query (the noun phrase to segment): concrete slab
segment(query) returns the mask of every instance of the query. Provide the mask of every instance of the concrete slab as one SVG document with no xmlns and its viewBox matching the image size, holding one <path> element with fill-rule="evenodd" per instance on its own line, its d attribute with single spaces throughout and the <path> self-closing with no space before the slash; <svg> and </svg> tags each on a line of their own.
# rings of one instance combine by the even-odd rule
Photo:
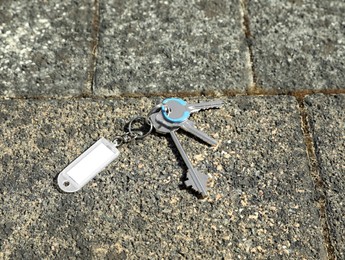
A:
<svg viewBox="0 0 345 260">
<path fill-rule="evenodd" d="M 108 257 L 112 259 L 137 258 L 270 259 L 284 258 L 295 259 L 325 259 L 322 233 L 316 208 L 312 181 L 310 177 L 297 103 L 292 97 L 239 97 L 227 99 L 223 109 L 211 110 L 192 115 L 199 128 L 220 141 L 217 147 L 211 148 L 178 132 L 181 142 L 194 165 L 214 178 L 208 199 L 199 200 L 183 186 L 182 182 L 186 169 L 170 138 L 155 133 L 136 145 L 120 147 L 121 157 L 78 193 L 72 194 L 61 193 L 55 183 L 57 174 L 84 150 L 101 136 L 111 139 L 120 134 L 126 121 L 136 115 L 147 113 L 156 101 L 151 99 L 45 101 L 0 101 L 0 202 L 0 258 L 22 259 L 75 257 L 84 259 L 92 256 L 97 259 Z"/>
<path fill-rule="evenodd" d="M 345 35 L 344 24 L 345 2 L 341 0 L 328 1 L 316 0 L 262 1 L 254 0 L 248 1 L 251 39 L 256 81 L 259 88 L 285 92 L 299 90 L 344 89 L 343 76 L 345 72 L 344 60 L 345 56 L 345 47 L 344 43 Z"/>
<path fill-rule="evenodd" d="M 345 227 L 344 223 L 345 207 L 344 199 L 345 195 L 345 108 L 345 95 L 333 95 L 329 96 L 321 95 L 313 95 L 307 97 L 305 101 L 310 115 L 310 121 L 316 146 L 316 153 L 319 163 L 321 176 L 326 188 L 327 202 L 327 210 L 331 241 L 336 255 L 337 259 L 345 259 Z"/>
<path fill-rule="evenodd" d="M 94 9 L 92 0 L 74 1 L 41 1 L 37 0 L 31 1 L 1 1 L 0 8 L 0 96 L 7 97 L 14 97 L 70 96 L 79 95 L 91 92 L 91 84 L 87 82 L 91 55 L 91 34 Z"/>
<path fill-rule="evenodd" d="M 112 0 L 101 2 L 101 10 L 100 39 L 97 66 L 95 93 L 99 95 L 138 95 L 166 93 L 196 93 L 225 90 L 240 92 L 244 92 L 250 83 L 249 53 L 242 28 L 242 20 L 239 1 L 234 0 L 228 1 L 220 0 L 206 1 L 202 0 L 198 1 L 125 1 Z"/>
</svg>

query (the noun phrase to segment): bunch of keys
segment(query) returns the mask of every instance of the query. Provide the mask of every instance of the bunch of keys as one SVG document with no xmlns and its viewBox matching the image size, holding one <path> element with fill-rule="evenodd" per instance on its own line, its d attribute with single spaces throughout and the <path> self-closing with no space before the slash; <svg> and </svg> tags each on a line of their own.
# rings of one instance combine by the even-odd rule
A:
<svg viewBox="0 0 345 260">
<path fill-rule="evenodd" d="M 188 169 L 187 174 L 186 186 L 191 188 L 203 197 L 207 197 L 207 188 L 208 176 L 195 168 L 193 166 L 177 137 L 176 132 L 181 129 L 197 137 L 203 141 L 211 145 L 216 145 L 217 141 L 203 132 L 194 127 L 194 123 L 189 118 L 192 113 L 211 108 L 218 108 L 222 106 L 223 102 L 219 100 L 214 101 L 189 104 L 185 101 L 179 98 L 167 98 L 153 108 L 149 113 L 147 117 L 137 117 L 132 119 L 128 124 L 128 132 L 121 136 L 117 136 L 113 142 L 103 138 L 99 140 L 76 159 L 61 172 L 58 177 L 58 184 L 61 189 L 66 192 L 74 192 L 79 190 L 92 179 L 109 164 L 118 157 L 120 153 L 117 148 L 123 144 L 138 139 L 142 139 L 151 133 L 154 127 L 157 133 L 166 134 L 170 134 Z M 149 126 L 149 130 L 145 133 L 137 134 L 133 129 L 133 124 L 138 121 L 141 121 Z"/>
</svg>

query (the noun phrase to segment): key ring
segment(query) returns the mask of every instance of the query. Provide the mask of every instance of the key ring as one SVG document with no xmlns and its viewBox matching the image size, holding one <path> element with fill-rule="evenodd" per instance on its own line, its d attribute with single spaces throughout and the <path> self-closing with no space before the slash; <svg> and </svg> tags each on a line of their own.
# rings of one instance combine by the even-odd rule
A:
<svg viewBox="0 0 345 260">
<path fill-rule="evenodd" d="M 128 132 L 130 136 L 133 136 L 133 139 L 142 139 L 149 135 L 152 131 L 153 129 L 153 125 L 150 119 L 147 118 L 149 117 L 137 116 L 130 120 L 130 121 L 128 124 Z M 132 127 L 134 122 L 139 122 L 142 121 L 144 122 L 143 127 L 145 124 L 149 125 L 150 128 L 149 129 L 146 133 L 143 133 L 138 135 L 133 131 L 133 127 Z"/>
<path fill-rule="evenodd" d="M 142 139 L 149 135 L 153 130 L 153 124 L 150 118 L 149 119 L 149 115 L 157 110 L 156 106 L 154 110 L 153 108 L 147 117 L 139 116 L 137 116 L 131 119 L 128 123 L 128 131 L 123 134 L 124 135 L 119 135 L 114 138 L 113 143 L 118 147 L 122 146 L 124 143 L 128 143 L 134 140 L 138 139 Z M 142 131 L 139 135 L 137 132 L 141 132 L 133 129 L 133 124 L 141 121 L 145 123 L 141 127 L 145 126 L 145 124 L 149 125 L 149 129 L 146 133 L 142 133 Z"/>
<path fill-rule="evenodd" d="M 153 128 L 153 124 L 150 118 L 151 115 L 161 109 L 162 105 L 160 104 L 158 104 L 150 110 L 150 111 L 146 117 L 141 116 L 137 116 L 130 120 L 130 121 L 128 124 L 128 132 L 130 136 L 134 136 L 133 139 L 142 139 L 149 135 L 152 132 Z M 133 132 L 133 128 L 132 126 L 134 122 L 138 122 L 139 121 L 144 121 L 144 125 L 145 124 L 149 125 L 150 128 L 149 129 L 145 134 L 142 134 L 138 135 Z"/>
</svg>

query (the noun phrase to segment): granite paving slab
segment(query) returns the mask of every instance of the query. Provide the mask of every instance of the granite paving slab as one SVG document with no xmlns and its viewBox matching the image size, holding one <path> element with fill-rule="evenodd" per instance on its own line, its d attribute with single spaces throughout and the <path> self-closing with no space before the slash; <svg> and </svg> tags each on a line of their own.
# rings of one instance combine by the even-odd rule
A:
<svg viewBox="0 0 345 260">
<path fill-rule="evenodd" d="M 345 195 L 345 107 L 345 95 L 332 95 L 328 96 L 322 95 L 311 95 L 306 98 L 305 102 L 309 111 L 310 119 L 309 119 L 313 132 L 316 148 L 316 153 L 319 163 L 321 177 L 325 185 L 325 190 L 327 197 L 327 207 L 328 221 L 330 229 L 330 235 L 337 259 L 345 259 L 345 227 L 344 223 L 345 207 L 344 199 Z"/>
<path fill-rule="evenodd" d="M 74 96 L 92 92 L 89 80 L 89 68 L 91 55 L 92 31 L 92 22 L 94 10 L 94 4 L 92 0 L 72 1 L 60 1 L 56 0 L 42 1 L 37 0 L 31 1 L 22 0 L 18 1 L 0 1 L 0 96 L 11 97 Z"/>
<path fill-rule="evenodd" d="M 200 93 L 220 91 L 225 90 L 239 92 L 244 92 L 251 83 L 248 48 L 242 27 L 242 15 L 239 1 L 235 0 L 189 1 L 184 0 L 172 1 L 126 1 L 113 0 L 100 2 L 100 38 L 97 62 L 96 82 L 94 88 L 96 95 L 138 95 L 166 93 Z"/>
<path fill-rule="evenodd" d="M 155 133 L 134 145 L 120 147 L 121 154 L 118 160 L 110 165 L 97 177 L 79 192 L 70 195 L 60 192 L 56 184 L 56 177 L 60 171 L 101 136 L 111 139 L 121 133 L 126 122 L 135 115 L 147 113 L 157 100 L 144 98 L 140 99 L 94 100 L 9 100 L 0 102 L 0 203 L 0 259 L 65 259 L 69 257 L 84 259 L 92 257 L 96 259 L 159 259 L 163 258 L 226 259 L 326 259 L 318 213 L 315 204 L 315 195 L 301 130 L 297 102 L 293 97 L 240 97 L 225 99 L 225 105 L 222 109 L 204 111 L 192 116 L 198 127 L 220 141 L 216 147 L 210 147 L 178 131 L 179 139 L 195 166 L 212 177 L 211 186 L 208 199 L 200 199 L 182 184 L 186 169 L 170 138 Z"/>
<path fill-rule="evenodd" d="M 345 68 L 344 64 L 345 56 L 345 2 L 341 0 L 324 1 L 320 0 L 280 0 L 276 1 L 262 0 L 247 1 L 250 24 L 250 39 L 253 56 L 255 80 L 259 88 L 284 92 L 300 90 L 344 89 L 344 80 Z"/>
</svg>

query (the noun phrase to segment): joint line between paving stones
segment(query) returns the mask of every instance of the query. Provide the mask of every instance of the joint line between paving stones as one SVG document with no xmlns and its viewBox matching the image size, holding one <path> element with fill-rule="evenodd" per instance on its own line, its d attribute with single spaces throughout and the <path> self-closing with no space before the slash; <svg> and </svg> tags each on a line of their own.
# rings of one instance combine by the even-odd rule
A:
<svg viewBox="0 0 345 260">
<path fill-rule="evenodd" d="M 325 192 L 325 186 L 322 180 L 320 173 L 320 169 L 319 162 L 316 155 L 315 143 L 308 118 L 308 113 L 305 107 L 304 102 L 304 96 L 294 96 L 297 100 L 299 106 L 299 110 L 301 119 L 301 125 L 306 147 L 307 156 L 309 161 L 309 165 L 312 178 L 315 186 L 317 202 L 317 207 L 319 211 L 320 216 L 320 220 L 322 228 L 323 236 L 326 247 L 328 258 L 332 260 L 336 259 L 335 254 L 334 248 L 331 241 L 330 231 L 328 221 L 326 209 L 327 199 Z"/>
<path fill-rule="evenodd" d="M 84 93 L 83 96 L 90 94 L 88 93 L 94 94 L 95 83 L 96 79 L 97 62 L 98 50 L 99 39 L 100 21 L 100 9 L 99 0 L 94 0 L 94 13 L 92 18 L 91 31 L 91 54 L 88 73 L 87 86 L 88 86 L 87 93 Z"/>
<path fill-rule="evenodd" d="M 226 97 L 245 96 L 249 97 L 264 96 L 293 96 L 299 99 L 303 98 L 308 95 L 319 94 L 330 95 L 345 94 L 345 89 L 334 89 L 312 90 L 285 91 L 275 90 L 266 90 L 258 88 L 256 90 L 244 92 L 228 90 L 214 91 L 190 92 L 185 92 L 169 93 L 165 92 L 145 93 L 128 93 L 117 95 L 109 95 L 105 96 L 92 94 L 82 93 L 84 94 L 73 96 L 29 96 L 18 96 L 12 97 L 0 96 L 0 100 L 39 100 L 43 101 L 54 100 L 81 100 L 85 99 L 92 100 L 101 100 L 114 99 L 121 98 L 119 99 L 130 98 L 154 98 L 177 97 L 185 98 L 190 97 L 202 97 L 217 98 Z"/>
<path fill-rule="evenodd" d="M 252 46 L 252 37 L 250 27 L 249 9 L 248 4 L 248 0 L 240 0 L 240 9 L 242 17 L 242 26 L 244 33 L 248 49 L 248 62 L 250 82 L 248 89 L 248 91 L 255 91 L 257 83 L 257 77 L 255 72 L 254 57 Z"/>
</svg>

